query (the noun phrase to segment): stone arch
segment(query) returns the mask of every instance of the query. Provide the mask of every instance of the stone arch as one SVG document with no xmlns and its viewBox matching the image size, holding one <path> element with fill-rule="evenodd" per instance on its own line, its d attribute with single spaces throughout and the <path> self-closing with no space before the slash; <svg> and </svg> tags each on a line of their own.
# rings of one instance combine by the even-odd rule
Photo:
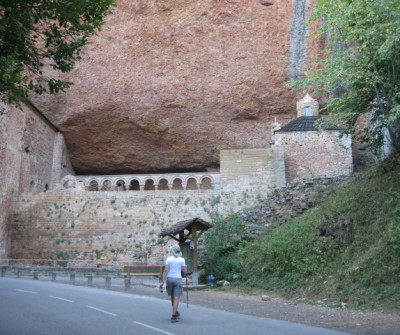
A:
<svg viewBox="0 0 400 335">
<path fill-rule="evenodd" d="M 91 180 L 89 183 L 88 190 L 91 191 L 99 191 L 99 185 L 97 181 L 95 180 Z"/>
<path fill-rule="evenodd" d="M 155 190 L 155 184 L 153 179 L 148 179 L 145 181 L 144 190 L 147 191 L 151 191 Z"/>
<path fill-rule="evenodd" d="M 136 179 L 134 179 L 130 181 L 129 186 L 129 190 L 136 191 L 140 191 L 140 184 L 138 180 Z"/>
<path fill-rule="evenodd" d="M 126 189 L 125 185 L 125 181 L 121 179 L 119 179 L 118 181 L 117 179 L 116 186 L 117 191 L 125 191 Z"/>
<path fill-rule="evenodd" d="M 76 180 L 74 176 L 70 175 L 68 175 L 63 178 L 61 183 L 63 188 L 75 188 L 76 184 Z"/>
<path fill-rule="evenodd" d="M 172 190 L 183 190 L 183 186 L 182 179 L 178 178 L 175 178 L 173 181 L 172 186 Z"/>
<path fill-rule="evenodd" d="M 169 183 L 167 179 L 165 178 L 161 178 L 158 182 L 158 190 L 169 190 Z"/>
<path fill-rule="evenodd" d="M 198 189 L 197 182 L 196 178 L 192 177 L 191 177 L 189 178 L 188 178 L 186 186 L 186 190 L 196 190 Z"/>
<path fill-rule="evenodd" d="M 103 181 L 102 184 L 102 191 L 112 191 L 112 184 L 111 180 L 107 179 Z"/>
<path fill-rule="evenodd" d="M 201 181 L 200 189 L 205 190 L 209 190 L 213 189 L 212 180 L 212 178 L 208 176 L 206 176 L 202 178 Z"/>
</svg>

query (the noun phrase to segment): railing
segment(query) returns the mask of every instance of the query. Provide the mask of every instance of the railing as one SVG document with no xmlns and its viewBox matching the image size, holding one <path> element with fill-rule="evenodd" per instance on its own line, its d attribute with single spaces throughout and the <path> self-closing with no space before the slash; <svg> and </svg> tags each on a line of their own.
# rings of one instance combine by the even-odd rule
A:
<svg viewBox="0 0 400 335">
<path fill-rule="evenodd" d="M 123 261 L 119 261 L 85 260 L 61 260 L 39 259 L 0 259 L 0 266 L 13 266 L 36 267 L 57 267 L 78 268 L 82 267 L 89 268 L 123 268 L 124 266 L 135 265 L 145 265 L 147 264 L 145 260 L 142 262 Z"/>
</svg>

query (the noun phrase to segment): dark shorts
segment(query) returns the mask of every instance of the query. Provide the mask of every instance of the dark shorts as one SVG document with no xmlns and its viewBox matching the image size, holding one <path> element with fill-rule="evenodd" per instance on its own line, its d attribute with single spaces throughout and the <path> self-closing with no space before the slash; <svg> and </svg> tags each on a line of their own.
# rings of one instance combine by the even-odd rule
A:
<svg viewBox="0 0 400 335">
<path fill-rule="evenodd" d="M 180 278 L 167 278 L 167 282 L 166 289 L 169 297 L 170 296 L 182 296 L 183 294 L 183 286 L 182 279 Z"/>
</svg>

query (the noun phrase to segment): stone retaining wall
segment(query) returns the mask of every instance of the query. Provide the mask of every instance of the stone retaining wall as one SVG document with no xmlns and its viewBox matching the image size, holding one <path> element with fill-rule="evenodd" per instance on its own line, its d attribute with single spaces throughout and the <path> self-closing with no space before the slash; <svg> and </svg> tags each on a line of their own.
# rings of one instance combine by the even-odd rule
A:
<svg viewBox="0 0 400 335">
<path fill-rule="evenodd" d="M 31 105 L 23 105 L 19 108 L 1 105 L 0 108 L 5 108 L 5 113 L 0 115 L 0 258 L 6 257 L 7 251 L 9 226 L 8 225 L 13 196 L 25 192 L 37 193 L 51 189 L 64 175 L 73 173 L 64 140 L 63 135 L 54 127 Z"/>
<path fill-rule="evenodd" d="M 313 206 L 317 200 L 322 198 L 329 187 L 339 185 L 346 179 L 340 178 L 303 180 L 283 188 L 273 190 L 266 194 L 248 192 L 236 193 L 228 193 L 215 191 L 157 191 L 141 193 L 131 191 L 121 192 L 101 192 L 75 191 L 49 192 L 33 195 L 27 194 L 18 201 L 15 208 L 11 234 L 12 242 L 10 258 L 23 259 L 35 258 L 52 259 L 67 265 L 67 261 L 73 261 L 74 267 L 98 266 L 122 268 L 122 264 L 136 263 L 161 264 L 170 254 L 170 246 L 176 242 L 169 238 L 161 238 L 159 234 L 163 228 L 173 225 L 178 221 L 198 217 L 209 221 L 213 213 L 227 214 L 246 209 L 243 216 L 253 234 L 258 234 L 274 226 L 285 222 L 294 216 Z M 200 254 L 204 248 L 202 239 L 199 243 Z"/>
<path fill-rule="evenodd" d="M 267 199 L 263 199 L 262 203 L 242 214 L 242 218 L 249 224 L 250 232 L 255 235 L 265 232 L 267 230 L 286 222 L 297 215 L 302 213 L 327 197 L 331 192 L 350 180 L 348 177 L 335 177 L 331 178 L 302 179 L 292 183 L 283 188 L 274 190 Z"/>
<path fill-rule="evenodd" d="M 263 197 L 258 193 L 223 193 L 214 190 L 198 191 L 150 191 L 145 193 L 132 191 L 118 192 L 66 191 L 54 191 L 38 194 L 24 194 L 16 200 L 11 226 L 11 245 L 9 258 L 24 259 L 33 258 L 81 261 L 81 266 L 85 266 L 85 262 L 97 261 L 106 263 L 112 261 L 144 262 L 150 264 L 160 264 L 170 253 L 169 246 L 175 242 L 171 238 L 165 239 L 158 236 L 161 230 L 176 223 L 177 221 L 199 217 L 209 222 L 212 211 L 224 214 L 252 206 Z"/>
</svg>

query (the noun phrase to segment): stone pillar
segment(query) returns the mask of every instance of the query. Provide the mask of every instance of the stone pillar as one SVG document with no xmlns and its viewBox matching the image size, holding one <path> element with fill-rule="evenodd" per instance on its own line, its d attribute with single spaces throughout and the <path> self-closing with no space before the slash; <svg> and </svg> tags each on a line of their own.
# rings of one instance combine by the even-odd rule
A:
<svg viewBox="0 0 400 335">
<path fill-rule="evenodd" d="M 52 275 L 52 281 L 56 281 L 56 272 L 53 272 Z"/>
<path fill-rule="evenodd" d="M 88 277 L 87 275 L 88 281 L 88 286 L 91 286 L 89 287 L 93 286 L 93 277 L 94 276 L 90 275 Z"/>
<path fill-rule="evenodd" d="M 71 273 L 73 274 L 70 274 L 70 284 L 73 285 L 75 284 L 75 273 Z"/>
<path fill-rule="evenodd" d="M 62 177 L 62 156 L 64 143 L 64 139 L 62 134 L 60 133 L 56 133 L 54 140 L 53 151 L 53 160 L 52 169 L 51 188 L 53 188 L 58 184 Z"/>
</svg>

